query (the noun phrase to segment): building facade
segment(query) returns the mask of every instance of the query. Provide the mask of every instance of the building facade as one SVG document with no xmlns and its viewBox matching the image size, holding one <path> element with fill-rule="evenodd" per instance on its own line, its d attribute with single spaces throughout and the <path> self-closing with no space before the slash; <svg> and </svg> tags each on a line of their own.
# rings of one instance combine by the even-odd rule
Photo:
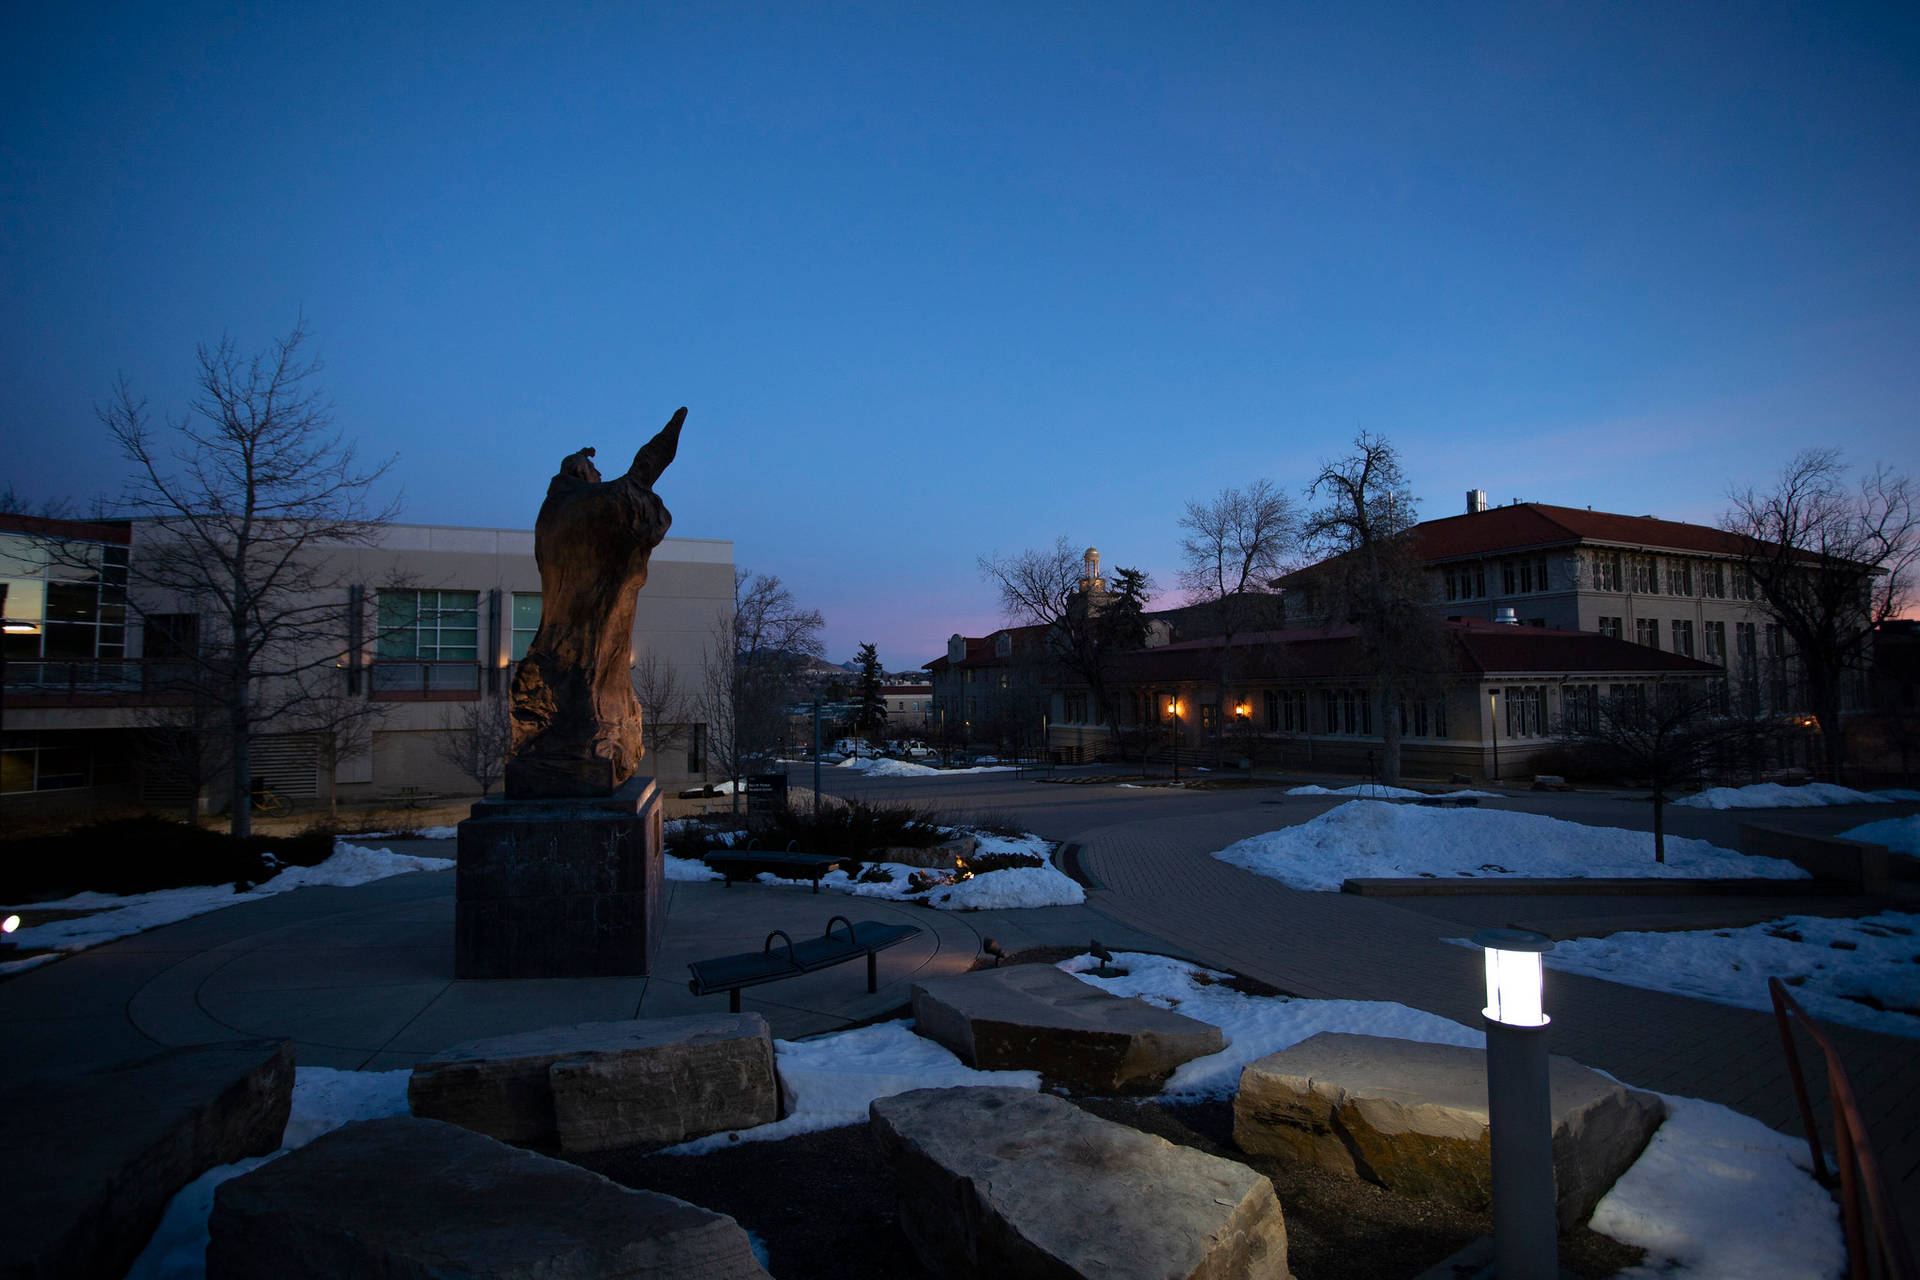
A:
<svg viewBox="0 0 1920 1280">
<path fill-rule="evenodd" d="M 253 740 L 254 776 L 293 803 L 351 802 L 477 793 L 449 744 L 500 722 L 506 713 L 514 669 L 540 624 L 540 584 L 531 531 L 397 524 L 382 526 L 373 545 L 314 548 L 315 579 L 333 584 L 304 604 L 333 619 L 327 695 L 371 710 L 344 741 L 294 722 L 264 724 Z M 1 803 L 14 807 L 117 804 L 182 805 L 183 770 L 168 766 L 159 742 L 177 740 L 197 715 L 177 680 L 217 625 L 184 602 L 141 587 L 140 558 L 155 536 L 139 522 L 59 522 L 0 515 L 0 580 L 6 585 Z M 731 617 L 734 584 L 731 542 L 669 537 L 656 550 L 636 611 L 633 654 L 666 664 L 682 689 L 700 689 L 707 645 Z M 708 726 L 690 713 L 669 749 L 650 753 L 652 768 L 667 786 L 707 780 Z M 204 799 L 217 805 L 224 797 L 210 787 Z"/>
</svg>

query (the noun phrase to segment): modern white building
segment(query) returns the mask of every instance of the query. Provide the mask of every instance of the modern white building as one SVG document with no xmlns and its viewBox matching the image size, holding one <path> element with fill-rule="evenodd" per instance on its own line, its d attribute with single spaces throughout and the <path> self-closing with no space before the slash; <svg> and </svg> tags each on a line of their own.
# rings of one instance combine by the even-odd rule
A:
<svg viewBox="0 0 1920 1280">
<path fill-rule="evenodd" d="M 252 773 L 295 804 L 473 794 L 478 789 L 441 747 L 506 709 L 514 667 L 539 625 L 541 595 L 531 530 L 396 524 L 381 527 L 374 545 L 325 547 L 316 552 L 316 578 L 329 584 L 311 603 L 323 614 L 337 609 L 338 627 L 327 629 L 335 672 L 322 674 L 341 699 L 371 707 L 362 732 L 341 743 L 295 724 L 267 724 L 254 741 Z M 0 806 L 182 805 L 182 775 L 154 745 L 202 714 L 184 703 L 173 679 L 217 621 L 141 586 L 140 559 L 155 537 L 138 522 L 60 521 L 0 514 L 0 584 L 5 586 L 4 694 L 0 698 Z M 651 769 L 669 787 L 707 780 L 708 725 L 695 706 L 708 653 L 730 626 L 734 584 L 732 543 L 724 540 L 668 538 L 655 550 L 634 619 L 635 664 L 651 661 L 683 694 L 670 748 L 652 754 Z M 217 804 L 224 798 L 211 788 L 202 800 Z"/>
</svg>

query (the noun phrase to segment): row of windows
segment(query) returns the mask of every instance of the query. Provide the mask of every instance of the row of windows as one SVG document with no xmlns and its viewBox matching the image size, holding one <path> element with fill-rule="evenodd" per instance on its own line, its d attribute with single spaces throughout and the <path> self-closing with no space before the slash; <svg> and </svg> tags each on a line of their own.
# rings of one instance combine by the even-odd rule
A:
<svg viewBox="0 0 1920 1280">
<path fill-rule="evenodd" d="M 1496 561 L 1494 567 L 1502 594 L 1507 596 L 1548 591 L 1552 588 L 1548 557 L 1543 556 L 1527 556 Z M 1487 564 L 1482 562 L 1449 566 L 1443 572 L 1445 598 L 1450 601 L 1483 598 L 1487 596 Z"/>
<path fill-rule="evenodd" d="M 127 613 L 128 549 L 124 546 L 68 541 L 53 552 L 41 540 L 15 535 L 0 535 L 0 615 L 4 615 L 4 657 L 16 661 L 58 661 L 117 660 L 125 656 Z"/>
<path fill-rule="evenodd" d="M 479 661 L 479 595 L 476 591 L 385 590 L 378 593 L 376 658 L 394 661 Z M 540 625 L 543 599 L 540 593 L 515 592 L 507 609 L 511 660 L 523 660 Z"/>
<path fill-rule="evenodd" d="M 1711 560 L 1626 554 L 1612 551 L 1588 552 L 1589 577 L 1595 591 L 1626 592 L 1720 599 L 1755 600 L 1758 594 L 1750 575 L 1742 567 Z"/>
<path fill-rule="evenodd" d="M 1683 656 L 1694 657 L 1724 666 L 1727 662 L 1726 623 L 1722 621 L 1707 621 L 1702 624 L 1700 653 L 1696 654 L 1694 622 L 1684 619 L 1669 619 L 1669 651 Z M 1738 621 L 1735 625 L 1736 652 L 1746 666 L 1756 654 L 1756 623 Z M 1651 648 L 1661 648 L 1661 630 L 1658 618 L 1635 619 L 1635 642 Z M 1779 624 L 1768 623 L 1765 629 L 1768 656 L 1779 658 L 1786 656 L 1786 641 L 1783 629 Z M 1616 616 L 1601 616 L 1598 620 L 1600 634 L 1621 639 L 1623 619 Z"/>
</svg>

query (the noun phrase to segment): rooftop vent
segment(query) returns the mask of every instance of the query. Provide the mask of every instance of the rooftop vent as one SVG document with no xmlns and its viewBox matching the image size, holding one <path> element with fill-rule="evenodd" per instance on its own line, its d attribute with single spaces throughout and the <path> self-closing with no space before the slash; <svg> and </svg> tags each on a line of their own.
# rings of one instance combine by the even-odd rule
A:
<svg viewBox="0 0 1920 1280">
<path fill-rule="evenodd" d="M 1484 490 L 1472 489 L 1467 492 L 1467 514 L 1483 513 L 1488 507 L 1487 495 Z"/>
<path fill-rule="evenodd" d="M 1518 626 L 1519 624 L 1514 606 L 1501 606 L 1496 609 L 1494 622 L 1499 625 Z"/>
</svg>

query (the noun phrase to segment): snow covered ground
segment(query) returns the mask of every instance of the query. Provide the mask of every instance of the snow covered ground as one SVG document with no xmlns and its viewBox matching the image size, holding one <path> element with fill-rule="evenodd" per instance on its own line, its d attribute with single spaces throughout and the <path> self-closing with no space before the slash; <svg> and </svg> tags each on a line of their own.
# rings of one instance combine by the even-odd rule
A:
<svg viewBox="0 0 1920 1280">
<path fill-rule="evenodd" d="M 1331 790 L 1313 783 L 1289 788 L 1285 794 L 1303 796 L 1341 796 L 1370 799 L 1430 799 L 1429 793 L 1377 783 L 1364 783 Z M 1498 793 L 1475 790 L 1458 790 L 1439 793 L 1449 798 L 1480 798 L 1499 799 L 1505 797 Z"/>
<path fill-rule="evenodd" d="M 1018 767 L 1012 765 L 986 764 L 967 767 L 944 769 L 910 761 L 887 758 L 872 758 L 860 757 L 843 760 L 834 768 L 862 773 L 870 777 L 928 777 L 1012 771 Z"/>
<path fill-rule="evenodd" d="M 1337 891 L 1346 878 L 1397 877 L 1723 877 L 1806 878 L 1806 872 L 1783 860 L 1745 856 L 1700 840 L 1668 836 L 1665 864 L 1655 862 L 1651 833 L 1581 824 L 1533 814 L 1475 809 L 1442 809 L 1364 801 L 1349 802 L 1306 823 L 1247 838 L 1215 853 L 1215 857 L 1299 889 Z"/>
<path fill-rule="evenodd" d="M 285 867 L 277 876 L 244 893 L 236 893 L 231 885 L 193 886 L 124 896 L 87 892 L 59 900 L 3 909 L 9 911 L 77 911 L 89 913 L 21 929 L 10 936 L 21 950 L 49 949 L 49 954 L 0 962 L 0 973 L 17 972 L 102 943 L 212 911 L 312 885 L 351 886 L 407 872 L 453 869 L 455 860 L 399 854 L 340 841 L 331 856 L 315 867 Z"/>
<path fill-rule="evenodd" d="M 1856 840 L 1880 844 L 1895 852 L 1920 858 L 1920 814 L 1903 818 L 1889 819 L 1863 824 L 1841 833 L 1841 838 Z"/>
<path fill-rule="evenodd" d="M 893 862 L 868 862 L 858 878 L 841 871 L 830 872 L 819 881 L 822 887 L 858 896 L 900 901 L 923 901 L 937 909 L 955 911 L 1076 905 L 1085 901 L 1085 891 L 1079 884 L 1046 861 L 1049 843 L 1034 834 L 1009 837 L 974 831 L 977 855 L 1021 853 L 1043 859 L 1038 866 L 1005 868 L 982 873 L 926 891 L 915 891 L 912 881 L 915 874 L 927 875 L 924 869 Z M 765 873 L 758 879 L 767 884 L 800 885 Z M 887 879 L 866 879 L 884 873 Z"/>
<path fill-rule="evenodd" d="M 1545 957 L 1549 968 L 1761 1011 L 1773 1008 L 1765 980 L 1779 976 L 1796 999 L 1815 1019 L 1920 1039 L 1920 914 L 1888 912 L 1861 919 L 1791 916 L 1743 928 L 1676 932 L 1631 932 L 1559 942 Z"/>
<path fill-rule="evenodd" d="M 1775 783 L 1761 783 L 1735 788 L 1715 787 L 1672 802 L 1676 807 L 1712 809 L 1718 810 L 1785 807 L 1802 807 L 1920 801 L 1920 791 L 1896 790 L 1865 792 L 1829 783 L 1811 782 L 1800 786 L 1787 786 Z"/>
<path fill-rule="evenodd" d="M 1835 1203 L 1805 1172 L 1806 1147 L 1722 1106 L 1667 1096 L 1668 1117 L 1645 1152 L 1594 1211 L 1593 1228 L 1649 1251 L 1646 1264 L 1623 1274 L 1636 1279 L 1685 1274 L 1692 1280 L 1783 1280 L 1841 1275 L 1844 1253 Z M 1230 1044 L 1223 1053 L 1187 1064 L 1169 1081 L 1168 1094 L 1227 1096 L 1235 1089 L 1241 1065 L 1325 1030 L 1480 1046 L 1482 1033 L 1430 1014 L 1389 1003 L 1246 996 L 1220 984 L 1223 975 L 1159 956 L 1122 952 L 1113 957 L 1123 977 L 1094 978 L 1095 959 L 1085 955 L 1060 966 L 1094 986 L 1148 1001 L 1221 1026 Z M 774 1042 L 786 1118 L 764 1127 L 714 1134 L 669 1150 L 687 1155 L 866 1121 L 871 1100 L 915 1088 L 989 1083 L 1036 1089 L 1040 1082 L 1033 1072 L 976 1072 L 936 1044 L 914 1034 L 909 1022 L 894 1022 L 798 1041 Z M 405 1113 L 406 1072 L 360 1073 L 299 1068 L 284 1152 L 349 1121 Z M 216 1185 L 263 1162 L 252 1159 L 211 1171 L 178 1195 L 129 1280 L 196 1280 L 204 1274 L 205 1226 Z"/>
</svg>

